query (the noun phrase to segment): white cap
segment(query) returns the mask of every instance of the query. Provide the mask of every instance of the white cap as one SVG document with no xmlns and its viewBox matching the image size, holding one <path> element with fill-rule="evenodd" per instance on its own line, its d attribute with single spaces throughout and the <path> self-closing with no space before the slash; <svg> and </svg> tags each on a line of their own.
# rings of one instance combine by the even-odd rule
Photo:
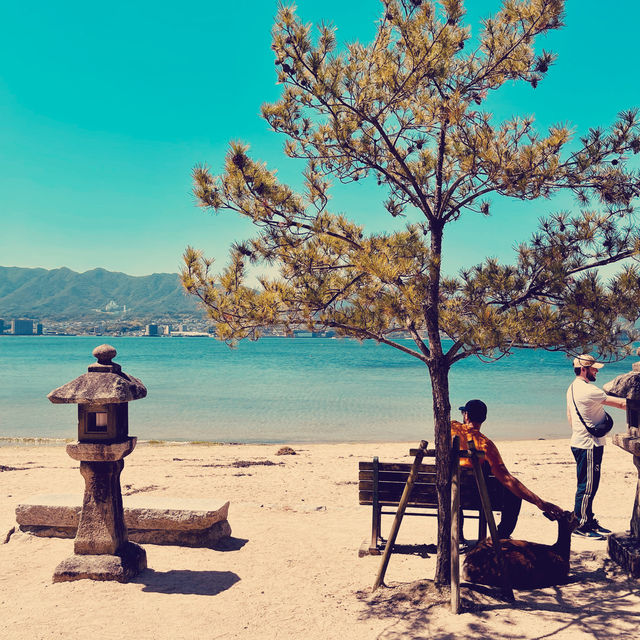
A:
<svg viewBox="0 0 640 640">
<path fill-rule="evenodd" d="M 605 364 L 597 362 L 593 356 L 589 354 L 584 354 L 573 359 L 573 364 L 574 368 L 591 367 L 598 369 L 602 368 Z"/>
</svg>

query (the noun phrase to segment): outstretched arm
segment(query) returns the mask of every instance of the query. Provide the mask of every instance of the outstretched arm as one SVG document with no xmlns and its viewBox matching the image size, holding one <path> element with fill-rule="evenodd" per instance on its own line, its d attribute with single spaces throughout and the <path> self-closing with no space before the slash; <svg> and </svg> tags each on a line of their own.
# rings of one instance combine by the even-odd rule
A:
<svg viewBox="0 0 640 640">
<path fill-rule="evenodd" d="M 543 500 L 529 489 L 509 472 L 504 463 L 496 446 L 491 440 L 487 439 L 486 454 L 486 458 L 490 465 L 493 475 L 508 489 L 515 495 L 526 501 L 532 503 L 542 511 L 549 514 L 555 518 L 559 517 L 563 513 L 563 509 L 552 503 Z"/>
<path fill-rule="evenodd" d="M 621 398 L 613 396 L 607 395 L 606 399 L 604 400 L 603 404 L 624 410 L 626 407 L 627 403 L 625 398 Z"/>
</svg>

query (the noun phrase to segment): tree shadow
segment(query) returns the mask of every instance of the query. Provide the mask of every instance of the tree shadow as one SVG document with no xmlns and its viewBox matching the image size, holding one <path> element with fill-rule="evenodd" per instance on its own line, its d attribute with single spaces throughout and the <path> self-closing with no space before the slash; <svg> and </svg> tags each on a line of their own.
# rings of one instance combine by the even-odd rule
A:
<svg viewBox="0 0 640 640">
<path fill-rule="evenodd" d="M 240 578 L 237 574 L 227 571 L 208 571 L 172 570 L 165 572 L 159 572 L 152 569 L 146 569 L 131 582 L 145 585 L 141 591 L 170 594 L 214 596 L 232 587 Z"/>
<path fill-rule="evenodd" d="M 391 583 L 380 588 L 372 593 L 368 590 L 356 592 L 356 597 L 366 605 L 365 613 L 361 614 L 360 619 L 388 619 L 389 625 L 376 637 L 392 640 L 403 640 L 407 638 L 414 640 L 426 640 L 432 638 L 428 629 L 428 621 L 430 617 L 449 602 L 450 598 L 448 591 L 439 588 L 430 580 L 421 580 L 409 583 Z M 438 636 L 443 639 L 452 640 L 457 636 L 452 634 L 448 636 Z"/>
<path fill-rule="evenodd" d="M 572 570 L 566 583 L 542 589 L 530 590 L 515 590 L 515 603 L 505 603 L 497 588 L 461 583 L 461 612 L 473 615 L 464 622 L 464 629 L 457 628 L 454 635 L 447 628 L 447 622 L 456 618 L 450 610 L 450 593 L 448 588 L 437 588 L 431 580 L 421 580 L 409 583 L 394 583 L 373 593 L 368 589 L 355 594 L 365 607 L 359 619 L 388 620 L 389 624 L 377 638 L 388 640 L 398 640 L 408 637 L 416 639 L 429 638 L 467 640 L 491 636 L 496 612 L 507 619 L 510 611 L 521 617 L 523 627 L 514 627 L 512 639 L 545 640 L 556 637 L 586 636 L 599 640 L 612 638 L 637 639 L 640 622 L 640 583 L 630 578 L 603 553 L 579 553 L 572 556 Z"/>
</svg>

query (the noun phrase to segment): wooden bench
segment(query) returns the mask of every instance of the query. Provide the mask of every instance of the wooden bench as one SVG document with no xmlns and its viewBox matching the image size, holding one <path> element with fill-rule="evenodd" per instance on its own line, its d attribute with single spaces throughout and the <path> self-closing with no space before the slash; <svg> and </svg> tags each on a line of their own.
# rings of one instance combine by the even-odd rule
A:
<svg viewBox="0 0 640 640">
<path fill-rule="evenodd" d="M 369 545 L 365 542 L 360 550 L 360 555 L 380 555 L 384 549 L 385 540 L 381 537 L 381 515 L 395 515 L 412 466 L 412 463 L 384 463 L 379 461 L 378 457 L 374 457 L 372 462 L 363 461 L 359 462 L 359 504 L 372 506 L 372 523 L 371 540 Z M 437 497 L 435 480 L 436 468 L 434 463 L 422 463 L 404 515 L 437 516 Z M 487 524 L 472 468 L 460 467 L 460 504 L 465 517 L 478 519 L 478 540 L 484 539 L 487 534 Z M 504 488 L 496 478 L 488 472 L 488 465 L 483 469 L 492 511 L 502 511 Z M 435 450 L 426 450 L 426 457 L 435 458 Z M 415 450 L 411 450 L 410 454 L 415 455 Z M 391 506 L 396 509 L 384 509 Z"/>
</svg>

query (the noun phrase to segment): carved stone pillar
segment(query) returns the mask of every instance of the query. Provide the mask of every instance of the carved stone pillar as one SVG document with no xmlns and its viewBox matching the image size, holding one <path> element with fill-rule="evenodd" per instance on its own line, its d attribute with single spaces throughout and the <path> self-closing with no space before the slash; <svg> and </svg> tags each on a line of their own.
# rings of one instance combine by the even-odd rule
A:
<svg viewBox="0 0 640 640">
<path fill-rule="evenodd" d="M 85 480 L 85 491 L 82 510 L 74 545 L 74 555 L 60 563 L 54 573 L 54 582 L 83 579 L 127 581 L 146 568 L 146 553 L 143 548 L 129 541 L 125 524 L 120 482 L 120 477 L 124 464 L 123 458 L 134 450 L 136 438 L 130 437 L 124 442 L 108 444 L 76 442 L 67 446 L 67 452 L 71 457 L 80 461 L 80 470 Z"/>
<path fill-rule="evenodd" d="M 80 472 L 85 480 L 85 491 L 82 510 L 77 533 L 74 544 L 74 550 L 76 554 L 115 554 L 127 540 L 120 486 L 120 476 L 124 463 L 122 459 L 115 462 L 80 462 Z"/>
</svg>

